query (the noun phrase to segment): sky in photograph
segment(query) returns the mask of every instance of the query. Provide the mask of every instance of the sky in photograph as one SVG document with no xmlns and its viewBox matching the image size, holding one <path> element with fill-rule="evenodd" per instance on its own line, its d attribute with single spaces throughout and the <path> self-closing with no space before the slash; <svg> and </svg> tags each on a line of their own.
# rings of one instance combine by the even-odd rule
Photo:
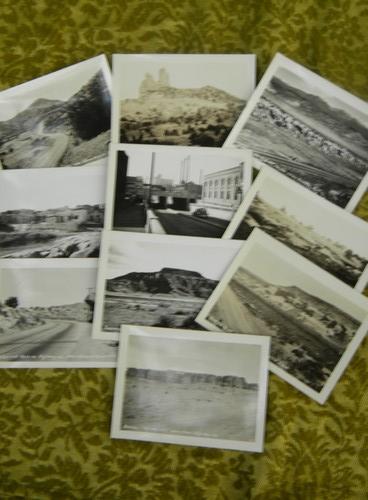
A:
<svg viewBox="0 0 368 500">
<path fill-rule="evenodd" d="M 68 268 L 64 263 L 64 267 L 44 267 L 40 262 L 40 265 L 28 268 L 23 266 L 10 268 L 8 267 L 0 269 L 0 302 L 12 296 L 18 297 L 19 307 L 30 307 L 39 306 L 44 307 L 77 303 L 83 302 L 87 295 L 90 289 L 95 289 L 97 268 L 89 267 L 74 267 Z"/>
<path fill-rule="evenodd" d="M 287 177 L 279 180 L 266 175 L 259 189 L 256 194 L 266 202 L 279 209 L 284 207 L 289 215 L 294 216 L 297 220 L 305 225 L 310 225 L 317 233 L 345 246 L 355 251 L 363 257 L 368 258 L 368 224 L 365 231 L 362 230 L 362 224 L 354 224 L 355 217 L 352 216 L 345 211 L 322 199 L 322 203 L 316 201 L 317 196 L 305 189 L 302 191 L 299 186 L 294 191 L 292 181 L 288 182 Z"/>
<path fill-rule="evenodd" d="M 343 110 L 353 118 L 358 119 L 360 123 L 367 127 L 368 127 L 368 113 L 361 110 L 356 106 L 349 103 L 349 98 L 343 99 L 339 96 L 336 95 L 335 87 L 330 84 L 326 79 L 323 84 L 309 77 L 302 71 L 300 71 L 299 67 L 295 67 L 293 71 L 280 65 L 275 72 L 274 76 L 278 77 L 290 85 L 308 93 L 318 96 L 328 103 L 331 107 Z"/>
<path fill-rule="evenodd" d="M 0 122 L 8 120 L 12 118 L 20 112 L 27 108 L 37 99 L 52 99 L 65 101 L 79 91 L 81 87 L 87 83 L 101 68 L 101 60 L 93 60 L 84 62 L 64 69 L 59 72 L 49 74 L 40 81 L 34 80 L 11 91 L 0 92 Z"/>
<path fill-rule="evenodd" d="M 187 339 L 157 338 L 130 334 L 128 347 L 127 366 L 144 369 L 173 370 L 212 374 L 221 376 L 228 375 L 245 377 L 246 381 L 250 383 L 257 383 L 259 379 L 259 371 L 261 350 L 260 346 L 226 342 L 218 342 Z"/>
<path fill-rule="evenodd" d="M 231 155 L 231 150 L 228 157 L 212 154 L 188 154 L 188 152 L 156 152 L 153 157 L 152 151 L 145 150 L 143 151 L 138 148 L 137 149 L 125 151 L 129 155 L 127 176 L 143 177 L 145 183 L 150 183 L 151 167 L 153 163 L 153 177 L 160 175 L 164 178 L 173 180 L 173 184 L 180 184 L 180 179 L 181 167 L 184 160 L 189 166 L 189 181 L 199 184 L 205 175 L 219 171 L 239 166 L 243 159 L 235 154 Z"/>
<path fill-rule="evenodd" d="M 110 236 L 108 260 L 106 278 L 109 279 L 132 272 L 152 272 L 159 271 L 165 267 L 199 272 L 203 277 L 218 280 L 239 250 L 241 243 L 237 242 L 234 246 L 232 240 L 213 240 L 209 242 L 207 238 L 181 237 L 166 237 L 149 234 L 150 235 L 115 232 L 110 232 Z"/>
<path fill-rule="evenodd" d="M 202 57 L 197 57 L 193 55 L 182 57 L 176 54 L 172 56 L 152 55 L 143 55 L 127 58 L 114 59 L 114 71 L 120 80 L 115 82 L 120 91 L 120 99 L 133 98 L 139 97 L 139 88 L 147 72 L 151 74 L 154 80 L 158 81 L 159 71 L 162 67 L 168 72 L 170 86 L 178 88 L 200 88 L 209 85 L 225 91 L 241 99 L 248 99 L 254 89 L 254 66 L 253 61 L 249 66 L 249 59 L 245 59 L 240 55 L 236 57 L 229 56 L 213 55 Z"/>
<path fill-rule="evenodd" d="M 71 208 L 83 204 L 103 204 L 105 199 L 105 167 L 64 167 L 61 168 L 5 170 L 0 172 L 0 212 L 11 210 L 27 209 L 42 210 L 67 206 Z"/>
<path fill-rule="evenodd" d="M 281 286 L 295 286 L 306 292 L 331 304 L 359 320 L 367 316 L 367 310 L 355 304 L 350 298 L 353 295 L 360 295 L 356 292 L 350 289 L 348 293 L 342 294 L 326 286 L 315 267 L 297 254 L 283 245 L 282 255 L 280 256 L 273 250 L 272 245 L 279 248 L 282 246 L 275 241 L 270 239 L 269 245 L 257 242 L 253 244 L 241 262 L 240 267 L 249 271 L 268 283 Z M 247 241 L 251 245 L 251 238 Z M 314 268 L 312 272 L 311 267 Z"/>
</svg>

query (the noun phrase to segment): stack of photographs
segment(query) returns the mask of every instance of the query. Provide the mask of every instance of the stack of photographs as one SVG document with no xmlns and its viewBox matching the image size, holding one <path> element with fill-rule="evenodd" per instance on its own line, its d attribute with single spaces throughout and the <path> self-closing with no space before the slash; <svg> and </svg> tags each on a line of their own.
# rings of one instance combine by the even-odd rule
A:
<svg viewBox="0 0 368 500">
<path fill-rule="evenodd" d="M 99 248 L 104 217 L 106 171 L 110 136 L 111 74 L 105 56 L 98 56 L 0 93 L 1 108 L 0 115 L 0 367 L 89 367 L 114 366 L 116 362 L 116 345 L 91 340 L 91 329 Z"/>
<path fill-rule="evenodd" d="M 267 368 L 319 404 L 324 404 L 368 331 L 368 299 L 361 295 L 368 283 L 368 223 L 352 214 L 368 190 L 368 104 L 278 53 L 255 90 L 255 55 L 117 54 L 113 56 L 112 100 L 110 96 L 110 75 L 106 57 L 100 56 L 1 93 L 0 133 L 0 366 L 117 366 L 111 437 L 254 451 L 263 451 L 267 386 Z"/>
</svg>

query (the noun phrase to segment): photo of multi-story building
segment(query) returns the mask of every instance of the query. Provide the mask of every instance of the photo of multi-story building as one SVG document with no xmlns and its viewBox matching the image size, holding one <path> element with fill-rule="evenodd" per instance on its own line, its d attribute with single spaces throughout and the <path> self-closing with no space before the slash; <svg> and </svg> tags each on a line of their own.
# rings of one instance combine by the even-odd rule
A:
<svg viewBox="0 0 368 500">
<path fill-rule="evenodd" d="M 124 150 L 116 150 L 115 177 L 115 189 L 112 214 L 111 229 L 117 230 L 192 236 L 221 237 L 249 187 L 251 172 L 250 162 L 240 153 L 234 152 L 218 154 L 218 150 L 214 151 L 195 151 L 188 153 L 188 147 L 175 152 L 169 147 L 160 147 L 140 149 L 133 146 L 124 146 Z"/>
</svg>

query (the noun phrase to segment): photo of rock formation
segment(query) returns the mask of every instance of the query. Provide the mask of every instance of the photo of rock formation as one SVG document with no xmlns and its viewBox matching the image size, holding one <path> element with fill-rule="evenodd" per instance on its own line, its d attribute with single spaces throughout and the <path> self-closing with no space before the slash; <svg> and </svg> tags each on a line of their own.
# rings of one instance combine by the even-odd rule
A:
<svg viewBox="0 0 368 500">
<path fill-rule="evenodd" d="M 79 90 L 67 99 L 47 98 L 47 89 L 45 89 L 45 96 L 32 100 L 27 107 L 11 118 L 0 122 L 0 169 L 21 169 L 53 167 L 78 166 L 96 164 L 107 156 L 108 146 L 110 139 L 110 92 L 107 86 L 102 70 L 98 70 L 86 83 L 81 81 Z"/>
<path fill-rule="evenodd" d="M 214 239 L 114 231 L 105 231 L 104 236 L 104 252 L 99 270 L 98 291 L 96 299 L 96 311 L 94 321 L 94 336 L 103 338 L 106 333 L 118 335 L 122 324 L 175 328 L 202 329 L 194 320 L 217 284 L 223 273 L 241 246 L 240 242 L 230 240 Z M 110 334 L 109 338 L 118 338 Z"/>
<path fill-rule="evenodd" d="M 194 319 L 217 284 L 216 280 L 207 279 L 198 272 L 181 269 L 163 268 L 159 271 L 151 272 L 134 272 L 106 280 L 104 318 L 103 329 L 107 331 L 120 331 L 120 324 L 127 323 L 154 326 L 199 329 L 198 325 L 194 323 Z"/>
<path fill-rule="evenodd" d="M 160 370 L 129 368 L 126 374 L 126 381 L 124 407 L 121 430 L 129 430 L 150 431 L 216 438 L 221 439 L 254 441 L 255 437 L 255 425 L 256 421 L 258 388 L 256 383 L 248 383 L 244 377 L 225 375 L 220 376 L 206 373 L 198 373 L 173 370 Z"/>
<path fill-rule="evenodd" d="M 124 397 L 122 403 L 122 410 L 118 425 L 122 431 L 149 432 L 160 434 L 200 437 L 245 442 L 254 442 L 256 438 L 256 428 L 262 424 L 262 410 L 259 404 L 259 393 L 262 386 L 261 360 L 262 350 L 257 341 L 247 343 L 226 341 L 222 335 L 213 335 L 212 339 L 202 340 L 204 335 L 201 331 L 195 336 L 193 331 L 183 332 L 180 336 L 177 329 L 171 336 L 171 331 L 166 329 L 149 329 L 133 327 L 138 334 L 128 335 L 126 346 L 126 359 L 124 367 Z"/>
<path fill-rule="evenodd" d="M 272 339 L 271 346 L 271 361 L 284 371 L 315 391 L 320 392 L 355 335 L 366 315 L 366 311 L 349 300 L 341 293 L 329 288 L 314 274 L 308 275 L 308 268 L 305 263 L 299 267 L 290 262 L 291 258 L 282 258 L 274 253 L 271 249 L 257 243 L 249 253 L 242 258 L 240 264 L 223 287 L 211 301 L 211 308 L 207 315 L 207 320 L 223 332 L 238 332 L 249 334 L 270 335 Z"/>
<path fill-rule="evenodd" d="M 157 76 L 147 72 L 140 85 L 138 97 L 120 100 L 120 142 L 127 143 L 155 144 L 221 147 L 245 105 L 245 101 L 221 89 L 215 87 L 210 84 L 197 88 L 178 88 L 171 85 L 169 73 L 165 67 L 160 67 Z"/>
</svg>

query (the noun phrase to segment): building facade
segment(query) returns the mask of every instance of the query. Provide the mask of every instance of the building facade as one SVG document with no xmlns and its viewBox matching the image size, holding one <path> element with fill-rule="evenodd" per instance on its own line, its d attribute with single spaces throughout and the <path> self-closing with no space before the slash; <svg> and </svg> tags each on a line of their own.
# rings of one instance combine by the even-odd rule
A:
<svg viewBox="0 0 368 500">
<path fill-rule="evenodd" d="M 228 169 L 205 175 L 203 181 L 202 199 L 201 201 L 203 206 L 215 207 L 235 210 L 241 204 L 243 193 L 243 170 L 244 166 L 241 162 L 238 166 Z"/>
</svg>

